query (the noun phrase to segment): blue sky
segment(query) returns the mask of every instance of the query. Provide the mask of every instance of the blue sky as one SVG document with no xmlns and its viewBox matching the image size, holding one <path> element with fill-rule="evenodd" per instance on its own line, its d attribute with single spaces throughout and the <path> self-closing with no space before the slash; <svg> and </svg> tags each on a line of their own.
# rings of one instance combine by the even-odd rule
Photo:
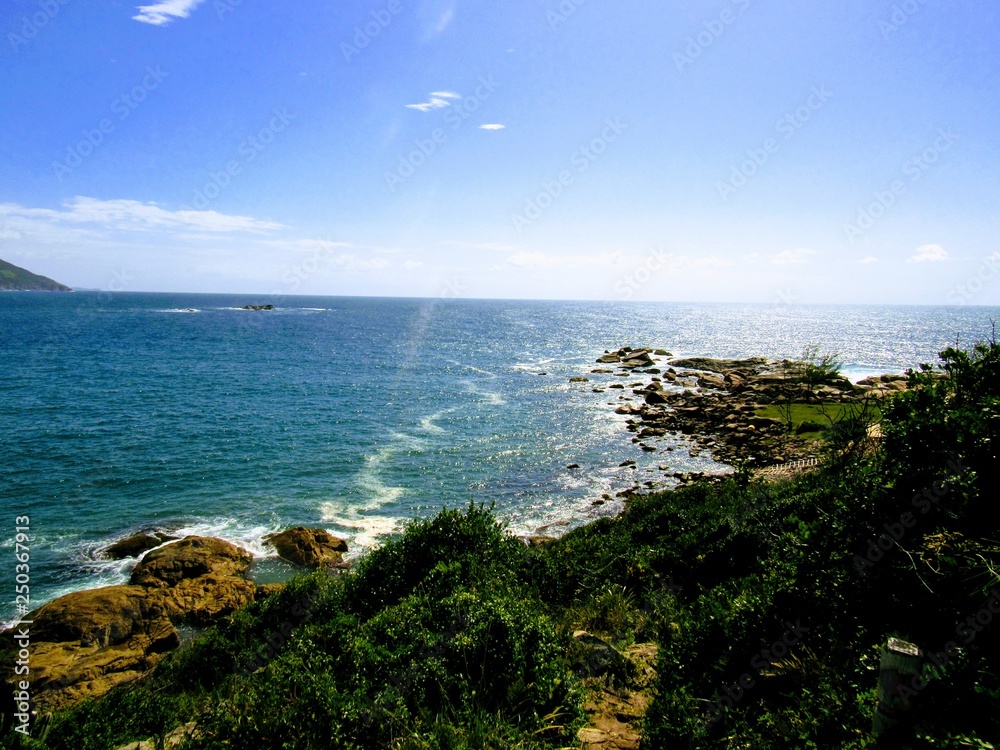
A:
<svg viewBox="0 0 1000 750">
<path fill-rule="evenodd" d="M 1000 117 L 1000 17 L 994 3 L 924 1 L 700 0 L 684 1 L 513 0 L 495 4 L 440 0 L 269 3 L 261 0 L 173 0 L 141 6 L 134 1 L 8 0 L 0 10 L 0 97 L 0 257 L 74 286 L 147 291 L 733 301 L 775 303 L 869 302 L 1000 305 Z"/>
</svg>

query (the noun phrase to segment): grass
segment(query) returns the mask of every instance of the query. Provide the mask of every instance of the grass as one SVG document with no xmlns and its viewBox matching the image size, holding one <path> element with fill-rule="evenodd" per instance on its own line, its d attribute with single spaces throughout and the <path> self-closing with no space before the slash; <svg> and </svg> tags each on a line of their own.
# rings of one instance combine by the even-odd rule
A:
<svg viewBox="0 0 1000 750">
<path fill-rule="evenodd" d="M 848 419 L 855 415 L 858 408 L 856 404 L 833 403 L 827 404 L 793 403 L 791 407 L 792 430 L 796 429 L 805 422 L 817 423 L 828 427 L 843 420 Z M 785 423 L 787 413 L 785 409 L 774 404 L 757 406 L 756 416 L 777 419 Z"/>
</svg>

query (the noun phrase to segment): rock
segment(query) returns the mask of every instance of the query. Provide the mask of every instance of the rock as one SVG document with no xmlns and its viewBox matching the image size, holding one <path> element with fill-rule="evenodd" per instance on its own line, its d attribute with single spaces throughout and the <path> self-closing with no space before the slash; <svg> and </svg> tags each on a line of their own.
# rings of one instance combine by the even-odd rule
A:
<svg viewBox="0 0 1000 750">
<path fill-rule="evenodd" d="M 247 305 L 242 307 L 243 310 L 258 311 L 270 311 L 275 309 L 273 304 L 266 304 L 262 305 Z"/>
<path fill-rule="evenodd" d="M 614 389 L 624 389 L 624 385 L 620 383 L 613 383 L 608 386 L 609 388 Z"/>
<path fill-rule="evenodd" d="M 617 353 L 607 353 L 596 360 L 597 363 L 606 364 L 618 363 L 621 359 Z"/>
<path fill-rule="evenodd" d="M 131 584 L 159 590 L 159 594 L 173 620 L 204 626 L 245 606 L 254 600 L 256 593 L 256 584 L 246 579 L 252 559 L 250 553 L 224 540 L 208 537 L 190 536 L 148 553 L 137 565 L 130 579 Z"/>
<path fill-rule="evenodd" d="M 527 537 L 526 542 L 529 547 L 545 547 L 556 541 L 556 538 L 548 535 L 534 535 Z"/>
<path fill-rule="evenodd" d="M 744 360 L 722 359 L 699 357 L 690 357 L 671 361 L 670 365 L 688 369 L 715 372 L 725 374 L 735 369 L 746 370 L 756 373 L 768 364 L 766 359 L 757 357 Z"/>
<path fill-rule="evenodd" d="M 798 436 L 805 433 L 820 432 L 826 429 L 826 427 L 819 423 L 811 421 L 804 421 L 796 428 L 795 432 Z"/>
<path fill-rule="evenodd" d="M 572 463 L 566 466 L 567 469 L 579 469 L 580 465 L 576 463 Z"/>
<path fill-rule="evenodd" d="M 272 544 L 282 558 L 294 564 L 313 569 L 339 567 L 343 562 L 343 552 L 347 551 L 347 542 L 333 536 L 323 529 L 310 529 L 303 527 L 296 527 L 277 534 L 268 535 L 264 540 Z"/>
<path fill-rule="evenodd" d="M 608 675 L 624 679 L 630 673 L 629 662 L 624 656 L 605 641 L 583 630 L 578 630 L 573 633 L 573 641 L 571 669 L 582 677 L 600 677 Z"/>
<path fill-rule="evenodd" d="M 591 374 L 612 374 L 614 370 L 599 368 L 591 370 Z"/>
<path fill-rule="evenodd" d="M 662 391 L 652 390 L 645 392 L 644 399 L 646 403 L 651 405 L 658 404 L 664 404 L 668 402 L 667 396 Z"/>
<path fill-rule="evenodd" d="M 180 645 L 180 638 L 158 596 L 139 586 L 111 586 L 65 595 L 43 606 L 32 617 L 31 687 L 37 708 L 52 710 L 92 697 L 100 696 L 115 686 L 138 678 L 152 667 L 168 651 Z"/>
<path fill-rule="evenodd" d="M 131 743 L 121 746 L 115 750 L 168 750 L 173 750 L 183 744 L 186 740 L 200 738 L 201 734 L 195 722 L 188 722 L 170 732 L 162 738 L 162 743 L 158 742 L 153 738 L 144 741 Z"/>
<path fill-rule="evenodd" d="M 166 542 L 178 539 L 159 532 L 142 532 L 128 537 L 110 545 L 100 552 L 106 559 L 119 560 L 130 557 L 139 557 L 142 553 L 160 546 Z"/>
<path fill-rule="evenodd" d="M 259 593 L 254 583 L 246 579 L 252 555 L 223 540 L 191 536 L 148 552 L 133 571 L 129 585 L 104 587 L 65 595 L 45 605 L 29 617 L 32 621 L 32 688 L 37 707 L 51 710 L 104 694 L 115 686 L 141 677 L 168 651 L 181 644 L 175 624 L 207 625 L 253 601 Z"/>
<path fill-rule="evenodd" d="M 274 595 L 284 589 L 285 584 L 281 583 L 271 583 L 269 584 L 258 584 L 255 593 L 255 602 Z"/>
<path fill-rule="evenodd" d="M 571 377 L 568 381 L 572 383 L 583 382 L 589 382 L 589 378 L 580 376 L 578 377 Z"/>
<path fill-rule="evenodd" d="M 659 356 L 671 356 L 670 352 L 663 349 L 657 349 L 654 351 L 654 355 Z"/>
<path fill-rule="evenodd" d="M 172 587 L 187 579 L 194 579 L 210 574 L 220 576 L 245 576 L 249 570 L 252 557 L 250 553 L 226 541 L 210 537 L 189 536 L 148 553 L 137 565 L 130 578 L 130 584 L 158 588 Z"/>
</svg>

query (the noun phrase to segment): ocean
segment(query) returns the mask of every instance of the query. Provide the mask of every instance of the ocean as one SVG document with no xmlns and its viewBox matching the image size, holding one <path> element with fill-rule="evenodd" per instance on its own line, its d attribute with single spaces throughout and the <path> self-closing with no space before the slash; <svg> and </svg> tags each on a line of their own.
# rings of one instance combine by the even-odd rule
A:
<svg viewBox="0 0 1000 750">
<path fill-rule="evenodd" d="M 706 456 L 690 457 L 679 439 L 666 437 L 657 444 L 681 449 L 647 454 L 631 443 L 614 391 L 594 392 L 602 384 L 633 381 L 590 373 L 602 352 L 626 345 L 667 349 L 675 355 L 798 357 L 809 343 L 840 353 L 845 373 L 853 379 L 936 361 L 940 349 L 985 338 L 998 308 L 767 305 L 301 297 L 76 292 L 0 294 L 0 397 L 2 465 L 0 476 L 0 582 L 0 620 L 14 619 L 14 518 L 29 515 L 32 606 L 79 589 L 127 581 L 133 561 L 107 562 L 98 553 L 105 545 L 140 529 L 223 537 L 255 553 L 260 581 L 287 573 L 260 538 L 293 525 L 320 526 L 348 539 L 353 556 L 373 547 L 409 520 L 473 502 L 491 503 L 516 534 L 556 533 L 622 508 L 619 500 L 594 506 L 594 500 L 641 482 L 664 482 L 670 471 L 725 471 Z M 274 311 L 246 311 L 242 305 L 276 302 Z"/>
</svg>

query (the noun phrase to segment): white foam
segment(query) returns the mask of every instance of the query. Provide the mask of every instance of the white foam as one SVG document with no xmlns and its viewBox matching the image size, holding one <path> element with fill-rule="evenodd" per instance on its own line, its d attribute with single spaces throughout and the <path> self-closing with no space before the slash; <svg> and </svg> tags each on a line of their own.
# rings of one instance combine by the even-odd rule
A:
<svg viewBox="0 0 1000 750">
<path fill-rule="evenodd" d="M 333 532 L 349 538 L 349 547 L 352 552 L 348 557 L 356 557 L 363 550 L 376 547 L 381 543 L 381 539 L 396 533 L 403 523 L 403 519 L 389 516 L 362 516 L 355 510 L 345 510 L 341 505 L 331 502 L 324 502 L 320 507 L 321 521 L 334 525 Z"/>
<path fill-rule="evenodd" d="M 263 536 L 281 531 L 277 525 L 243 525 L 235 519 L 224 517 L 200 520 L 179 528 L 166 530 L 172 536 L 183 537 L 192 535 L 218 538 L 231 543 L 249 552 L 256 558 L 272 557 L 276 554 L 272 546 L 263 541 Z"/>
<path fill-rule="evenodd" d="M 421 429 L 431 434 L 445 434 L 447 430 L 434 423 L 439 419 L 454 411 L 452 407 L 437 412 L 420 420 L 419 424 Z"/>
</svg>

